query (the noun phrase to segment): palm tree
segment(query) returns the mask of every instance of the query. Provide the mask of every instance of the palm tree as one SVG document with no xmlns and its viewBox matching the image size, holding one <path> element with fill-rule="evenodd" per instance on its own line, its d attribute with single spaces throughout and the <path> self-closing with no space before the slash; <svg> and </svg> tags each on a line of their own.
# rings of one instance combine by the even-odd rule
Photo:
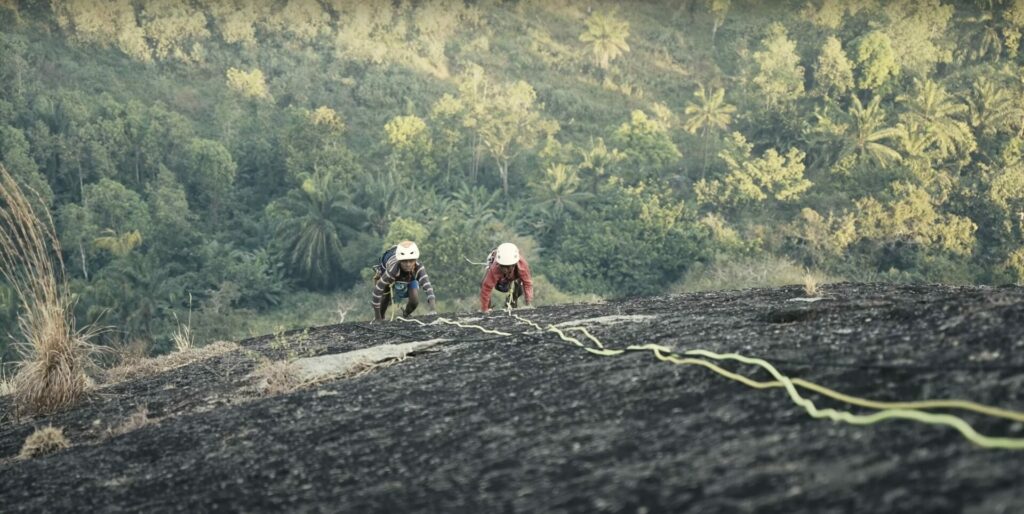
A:
<svg viewBox="0 0 1024 514">
<path fill-rule="evenodd" d="M 593 13 L 585 22 L 587 29 L 579 37 L 580 41 L 591 44 L 591 51 L 598 67 L 602 70 L 607 70 L 611 61 L 630 50 L 629 46 L 626 41 L 629 35 L 629 23 L 615 19 L 611 14 Z"/>
<path fill-rule="evenodd" d="M 968 124 L 956 117 L 968 113 L 968 105 L 957 102 L 937 83 L 931 80 L 927 80 L 922 83 L 918 82 L 917 95 L 912 98 L 902 95 L 896 99 L 907 107 L 907 111 L 899 115 L 903 122 L 917 122 L 934 140 L 935 150 L 938 158 L 944 159 L 960 153 L 964 154 L 977 148 Z"/>
<path fill-rule="evenodd" d="M 363 214 L 354 208 L 338 186 L 332 173 L 326 172 L 317 172 L 305 180 L 300 188 L 289 191 L 285 197 L 271 205 L 270 210 L 273 217 L 279 220 L 276 229 L 275 237 L 283 246 L 288 264 L 313 286 L 326 288 L 331 286 L 342 264 L 341 253 L 344 245 L 343 236 L 353 236 L 364 221 Z"/>
<path fill-rule="evenodd" d="M 582 159 L 579 165 L 579 170 L 591 193 L 596 195 L 599 183 L 610 172 L 612 167 L 627 158 L 623 152 L 615 148 L 609 150 L 602 138 L 598 137 L 596 141 L 592 141 L 590 150 L 579 150 Z"/>
<path fill-rule="evenodd" d="M 898 139 L 901 135 L 900 129 L 893 127 L 885 127 L 885 114 L 880 105 L 880 97 L 876 96 L 865 107 L 857 97 L 853 96 L 848 115 L 850 122 L 846 127 L 844 150 L 839 155 L 840 160 L 847 155 L 854 154 L 858 162 L 871 161 L 883 168 L 887 167 L 889 163 L 901 161 L 902 157 L 899 152 L 883 141 L 889 139 Z"/>
<path fill-rule="evenodd" d="M 502 194 L 500 190 L 489 192 L 482 186 L 471 187 L 464 183 L 452 194 L 452 211 L 472 227 L 481 228 L 501 217 L 501 206 L 499 200 Z"/>
<path fill-rule="evenodd" d="M 909 121 L 911 122 L 898 124 L 898 128 L 902 131 L 901 138 L 902 148 L 907 160 L 913 160 L 924 163 L 925 167 L 931 167 L 931 159 L 928 154 L 928 149 L 934 142 L 934 137 L 921 127 L 919 123 L 915 121 Z"/>
<path fill-rule="evenodd" d="M 154 256 L 133 252 L 113 261 L 97 273 L 94 280 L 95 288 L 88 294 L 94 297 L 86 315 L 92 319 L 97 320 L 109 315 L 111 323 L 119 328 L 120 336 L 126 341 L 138 339 L 150 341 L 154 334 L 154 324 L 162 318 L 162 314 L 172 305 L 174 281 L 167 267 L 159 265 Z"/>
<path fill-rule="evenodd" d="M 384 236 L 398 207 L 406 203 L 407 191 L 411 185 L 404 179 L 389 170 L 381 173 L 369 176 L 363 183 L 361 194 L 354 200 L 367 212 L 369 228 L 379 236 Z"/>
<path fill-rule="evenodd" d="M 965 17 L 959 20 L 960 32 L 964 34 L 956 56 L 957 63 L 961 64 L 965 61 L 979 61 L 990 57 L 994 61 L 999 61 L 1003 48 L 1003 42 L 1000 32 L 1006 28 L 1005 24 L 995 18 L 990 7 L 977 16 Z"/>
<path fill-rule="evenodd" d="M 732 114 L 736 111 L 736 107 L 724 101 L 725 89 L 720 87 L 709 94 L 706 88 L 702 84 L 699 89 L 695 91 L 694 95 L 699 102 L 689 102 L 685 108 L 684 112 L 688 117 L 684 125 L 685 129 L 692 134 L 700 130 L 703 143 L 703 164 L 701 178 L 705 178 L 707 165 L 708 135 L 709 130 L 716 131 L 726 130 L 732 119 Z"/>
<path fill-rule="evenodd" d="M 560 219 L 566 211 L 577 212 L 582 211 L 582 203 L 591 198 L 591 194 L 583 191 L 579 191 L 580 179 L 575 169 L 565 164 L 553 164 L 546 168 L 544 176 L 539 180 L 530 182 L 529 187 L 537 200 L 533 205 L 551 219 L 556 220 Z"/>
<path fill-rule="evenodd" d="M 118 234 L 114 229 L 108 228 L 102 231 L 102 236 L 98 237 L 93 240 L 93 245 L 98 248 L 106 250 L 119 257 L 125 256 L 141 244 L 142 240 L 142 236 L 138 230 L 134 230 L 123 234 Z"/>
<path fill-rule="evenodd" d="M 969 110 L 970 126 L 980 129 L 981 133 L 987 135 L 992 135 L 1012 125 L 1016 115 L 1015 110 L 1020 108 L 1015 105 L 1011 91 L 984 76 L 980 76 L 973 82 L 972 93 L 966 100 Z"/>
</svg>

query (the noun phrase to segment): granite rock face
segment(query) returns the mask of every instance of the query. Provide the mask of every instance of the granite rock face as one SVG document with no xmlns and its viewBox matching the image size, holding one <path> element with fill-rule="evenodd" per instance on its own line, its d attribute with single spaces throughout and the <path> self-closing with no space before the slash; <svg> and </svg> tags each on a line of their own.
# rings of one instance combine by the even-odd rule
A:
<svg viewBox="0 0 1024 514">
<path fill-rule="evenodd" d="M 204 512 L 209 511 L 280 512 L 850 512 L 1024 512 L 1024 451 L 980 449 L 951 428 L 895 419 L 863 427 L 813 419 L 780 389 L 754 390 L 701 367 L 659 362 L 650 351 L 600 357 L 499 312 L 447 316 L 512 335 L 495 335 L 447 324 L 351 323 L 241 341 L 238 348 L 167 370 L 100 387 L 77 408 L 42 418 L 0 420 L 0 511 Z M 806 299 L 801 287 L 701 293 L 515 311 L 542 326 L 585 327 L 610 349 L 654 342 L 680 352 L 696 348 L 768 359 L 782 372 L 861 397 L 889 401 L 958 398 L 1024 412 L 1024 288 L 843 284 L 819 286 L 819 299 Z M 432 342 L 338 375 L 329 374 L 277 395 L 261 394 L 254 377 L 267 360 L 299 359 L 415 342 Z M 28 434 L 46 424 L 63 428 L 71 448 L 27 461 L 14 459 Z M 947 410 L 960 416 L 985 435 L 1024 438 L 1024 423 Z M 764 381 L 771 377 L 754 366 L 724 362 L 723 367 Z M 870 411 L 807 393 L 820 406 L 866 413 Z M 144 407 L 149 421 L 129 431 L 115 429 Z M 1 412 L 9 412 L 9 399 L 0 397 Z M 580 331 L 568 333 L 593 346 Z"/>
</svg>

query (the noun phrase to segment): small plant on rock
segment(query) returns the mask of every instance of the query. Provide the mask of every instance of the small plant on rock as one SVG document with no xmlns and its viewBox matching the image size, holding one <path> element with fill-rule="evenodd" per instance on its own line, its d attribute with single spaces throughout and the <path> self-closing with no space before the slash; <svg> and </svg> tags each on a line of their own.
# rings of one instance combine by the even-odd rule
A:
<svg viewBox="0 0 1024 514">
<path fill-rule="evenodd" d="M 289 360 L 282 360 L 276 361 L 264 360 L 253 373 L 257 383 L 256 387 L 263 395 L 273 395 L 289 393 L 302 385 L 302 380 L 294 363 Z"/>
<path fill-rule="evenodd" d="M 810 298 L 816 297 L 818 293 L 818 283 L 816 277 L 810 273 L 806 273 L 803 278 L 804 284 L 804 291 L 806 296 Z"/>
<path fill-rule="evenodd" d="M 123 434 L 137 430 L 149 424 L 150 420 L 147 407 L 143 406 L 134 412 L 132 414 L 116 427 L 108 428 L 109 435 L 114 436 Z"/>
<path fill-rule="evenodd" d="M 189 293 L 189 312 L 187 324 L 183 325 L 178 321 L 176 312 L 174 315 L 177 326 L 171 337 L 177 351 L 182 352 L 191 351 L 194 347 L 194 336 L 191 325 L 192 299 L 191 293 Z"/>
<path fill-rule="evenodd" d="M 60 450 L 68 448 L 70 445 L 67 439 L 64 435 L 62 429 L 51 426 L 47 426 L 33 432 L 25 441 L 19 453 L 18 458 L 25 460 L 39 456 L 50 454 Z"/>
</svg>

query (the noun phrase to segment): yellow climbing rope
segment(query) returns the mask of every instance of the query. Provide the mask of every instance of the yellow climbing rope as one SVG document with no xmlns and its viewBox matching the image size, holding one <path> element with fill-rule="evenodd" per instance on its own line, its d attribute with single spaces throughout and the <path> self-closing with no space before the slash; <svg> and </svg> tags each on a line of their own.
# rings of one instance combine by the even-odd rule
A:
<svg viewBox="0 0 1024 514">
<path fill-rule="evenodd" d="M 963 400 L 934 400 L 907 402 L 883 402 L 848 395 L 804 379 L 787 377 L 767 361 L 734 353 L 722 354 L 699 349 L 681 352 L 688 357 L 681 357 L 670 348 L 654 344 L 632 345 L 622 349 L 609 349 L 583 326 L 567 327 L 563 330 L 553 325 L 545 327 L 512 312 L 511 302 L 514 297 L 515 285 L 513 281 L 505 303 L 505 311 L 509 316 L 542 332 L 552 332 L 565 341 L 593 354 L 603 356 L 618 356 L 630 351 L 650 351 L 658 360 L 679 365 L 697 365 L 755 389 L 784 388 L 790 399 L 815 419 L 825 418 L 855 425 L 868 425 L 891 419 L 905 419 L 933 425 L 943 425 L 955 429 L 968 440 L 981 447 L 1018 450 L 1024 449 L 1024 438 L 993 437 L 980 434 L 962 418 L 951 414 L 924 412 L 928 409 L 955 409 L 971 411 L 988 416 L 1024 422 L 1024 413 Z M 844 403 L 877 410 L 870 414 L 856 414 L 831 408 L 818 408 L 811 400 L 799 394 L 798 387 Z M 720 361 L 734 361 L 759 367 L 769 373 L 775 380 L 761 381 L 727 370 L 705 359 Z M 402 321 L 413 322 L 426 326 L 441 323 L 479 330 L 485 333 L 508 336 L 512 333 L 489 329 L 479 325 L 466 324 L 440 317 L 428 324 L 418 320 L 399 317 Z M 579 332 L 592 343 L 593 347 L 568 334 L 571 330 Z"/>
<path fill-rule="evenodd" d="M 734 360 L 747 364 L 755 365 L 764 369 L 783 385 L 791 399 L 798 405 L 802 407 L 814 418 L 826 418 L 858 425 L 866 425 L 892 418 L 909 419 L 929 424 L 951 426 L 960 432 L 964 437 L 978 445 L 987 448 L 1024 449 L 1024 439 L 992 437 L 981 435 L 962 419 L 954 415 L 923 412 L 920 407 L 882 408 L 876 413 L 868 415 L 859 415 L 828 408 L 819 410 L 812 401 L 801 396 L 792 380 L 763 359 L 747 357 L 736 353 L 719 354 L 705 350 L 689 350 L 685 354 L 702 356 L 718 360 Z M 841 399 L 831 394 L 830 389 L 819 386 L 821 393 L 836 399 Z M 870 401 L 844 395 L 842 397 L 858 400 L 861 405 Z M 1024 416 L 1022 413 L 1011 413 L 1017 416 Z M 959 402 L 943 400 L 944 403 Z M 912 403 L 902 403 L 907 407 Z"/>
<path fill-rule="evenodd" d="M 733 353 L 719 354 L 705 350 L 691 350 L 683 353 L 719 360 L 733 360 L 762 367 L 777 380 L 769 382 L 761 382 L 726 370 L 703 359 L 676 357 L 671 349 L 660 345 L 632 345 L 623 350 L 606 349 L 603 344 L 583 327 L 570 327 L 565 330 L 579 330 L 594 342 L 599 348 L 591 348 L 550 324 L 546 330 L 554 333 L 564 340 L 595 354 L 605 356 L 619 355 L 628 351 L 650 351 L 660 360 L 681 365 L 698 365 L 755 389 L 784 387 L 794 403 L 802 407 L 814 418 L 826 418 L 858 425 L 866 425 L 893 418 L 908 419 L 928 424 L 946 425 L 958 430 L 965 438 L 982 447 L 1008 449 L 1024 449 L 1024 439 L 991 437 L 980 434 L 961 418 L 952 415 L 923 412 L 924 409 L 942 408 L 968 410 L 990 416 L 1024 422 L 1024 413 L 979 404 L 962 400 L 935 400 L 916 402 L 882 402 L 851 396 L 803 379 L 793 379 L 783 374 L 766 361 Z M 813 402 L 801 396 L 795 389 L 799 386 L 842 402 L 878 410 L 874 415 L 859 415 L 833 409 L 818 409 Z M 513 314 L 514 318 L 544 331 L 535 323 Z"/>
<path fill-rule="evenodd" d="M 405 318 L 400 316 L 398 319 L 405 322 L 413 322 L 423 326 L 431 326 L 439 324 L 446 324 L 456 326 L 463 328 L 469 328 L 478 330 L 486 333 L 505 336 L 511 336 L 511 333 L 488 329 L 479 325 L 458 323 L 460 322 L 440 317 L 429 323 L 425 323 L 416 319 Z"/>
</svg>

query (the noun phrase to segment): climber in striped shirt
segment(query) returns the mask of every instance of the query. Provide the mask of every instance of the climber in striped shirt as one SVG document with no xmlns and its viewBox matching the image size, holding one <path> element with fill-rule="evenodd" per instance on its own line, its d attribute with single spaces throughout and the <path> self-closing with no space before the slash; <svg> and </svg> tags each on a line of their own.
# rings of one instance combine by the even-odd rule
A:
<svg viewBox="0 0 1024 514">
<path fill-rule="evenodd" d="M 418 262 L 419 252 L 417 245 L 411 241 L 403 241 L 385 252 L 379 265 L 375 266 L 376 274 L 372 302 L 375 320 L 383 320 L 387 309 L 394 299 L 408 298 L 408 300 L 402 316 L 408 317 L 418 306 L 420 288 L 426 293 L 430 310 L 429 314 L 436 314 L 435 295 L 424 267 Z M 395 298 L 392 298 L 392 285 Z"/>
</svg>

